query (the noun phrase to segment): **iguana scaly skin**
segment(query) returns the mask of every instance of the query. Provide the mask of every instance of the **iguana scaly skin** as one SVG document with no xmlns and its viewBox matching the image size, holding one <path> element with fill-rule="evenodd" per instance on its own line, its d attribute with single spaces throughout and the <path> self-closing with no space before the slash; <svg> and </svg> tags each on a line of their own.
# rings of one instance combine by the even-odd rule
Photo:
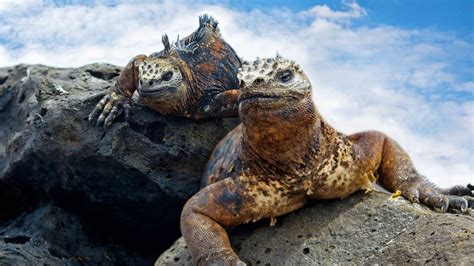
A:
<svg viewBox="0 0 474 266">
<path fill-rule="evenodd" d="M 162 39 L 165 49 L 149 56 L 143 55 L 138 55 L 131 60 L 120 74 L 116 82 L 98 104 L 89 116 L 89 121 L 109 126 L 118 115 L 124 110 L 127 117 L 130 104 L 133 93 L 137 91 L 141 101 L 147 106 L 163 114 L 189 117 L 195 119 L 214 117 L 227 117 L 238 116 L 238 108 L 237 101 L 239 93 L 238 87 L 237 70 L 241 65 L 241 61 L 233 49 L 221 37 L 218 27 L 218 22 L 209 16 L 204 15 L 199 18 L 199 27 L 194 33 L 183 39 L 178 39 L 172 46 L 165 34 Z"/>
<path fill-rule="evenodd" d="M 241 90 L 239 112 L 242 124 L 229 133 L 216 148 L 208 164 L 203 184 L 209 184 L 187 202 L 181 215 L 181 230 L 197 265 L 230 265 L 243 264 L 232 249 L 224 227 L 242 224 L 268 218 L 274 223 L 274 218 L 300 208 L 310 199 L 327 199 L 344 198 L 361 189 L 370 191 L 375 181 L 391 192 L 398 191 L 410 201 L 423 204 L 443 212 L 449 208 L 463 212 L 474 202 L 472 197 L 448 196 L 442 194 L 426 182 L 415 169 L 409 157 L 397 143 L 382 133 L 373 131 L 346 136 L 332 128 L 319 114 L 312 100 L 310 82 L 299 66 L 288 60 L 278 57 L 274 59 L 257 60 L 251 65 L 244 64 L 243 69 L 239 74 Z M 458 187 L 450 192 L 461 194 L 473 194 L 469 188 Z"/>
</svg>

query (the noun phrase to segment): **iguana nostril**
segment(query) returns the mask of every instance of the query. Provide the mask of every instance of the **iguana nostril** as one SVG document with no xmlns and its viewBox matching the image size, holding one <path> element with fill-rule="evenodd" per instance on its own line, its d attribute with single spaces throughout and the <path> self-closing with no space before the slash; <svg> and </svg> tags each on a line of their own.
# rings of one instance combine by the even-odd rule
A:
<svg viewBox="0 0 474 266">
<path fill-rule="evenodd" d="M 260 85 L 264 83 L 264 79 L 262 78 L 257 78 L 256 80 L 255 78 L 254 84 L 256 85 Z"/>
<path fill-rule="evenodd" d="M 153 81 L 151 79 L 148 83 L 148 86 L 152 86 L 153 85 Z"/>
<path fill-rule="evenodd" d="M 245 82 L 242 80 L 241 79 L 239 86 L 241 88 L 243 88 L 245 86 Z"/>
</svg>

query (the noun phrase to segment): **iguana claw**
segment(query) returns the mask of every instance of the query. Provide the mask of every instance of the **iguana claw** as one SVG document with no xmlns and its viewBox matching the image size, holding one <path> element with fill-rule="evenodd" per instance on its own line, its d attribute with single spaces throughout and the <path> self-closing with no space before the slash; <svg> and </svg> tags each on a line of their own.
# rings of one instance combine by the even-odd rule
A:
<svg viewBox="0 0 474 266">
<path fill-rule="evenodd" d="M 90 114 L 88 118 L 89 122 L 93 123 L 95 122 L 96 126 L 104 125 L 104 127 L 109 127 L 115 119 L 117 117 L 124 111 L 126 115 L 126 119 L 128 119 L 129 110 L 130 106 L 130 99 L 126 97 L 121 95 L 114 91 L 113 91 L 103 97 Z"/>
</svg>

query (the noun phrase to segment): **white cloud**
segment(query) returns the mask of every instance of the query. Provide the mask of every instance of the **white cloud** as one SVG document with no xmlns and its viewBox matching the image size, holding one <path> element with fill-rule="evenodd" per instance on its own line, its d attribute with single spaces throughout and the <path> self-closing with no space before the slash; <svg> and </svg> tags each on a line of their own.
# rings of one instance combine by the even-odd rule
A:
<svg viewBox="0 0 474 266">
<path fill-rule="evenodd" d="M 38 6 L 42 4 L 42 0 L 3 0 L 1 1 L 0 2 L 0 15 L 4 12 L 14 12 L 19 9 L 23 9 L 34 6 Z"/>
<path fill-rule="evenodd" d="M 312 15 L 319 19 L 324 19 L 334 21 L 345 21 L 367 15 L 366 10 L 361 7 L 355 2 L 344 2 L 344 6 L 348 9 L 345 11 L 335 11 L 326 5 L 318 5 L 313 7 L 304 13 L 308 15 Z"/>
<path fill-rule="evenodd" d="M 472 42 L 430 29 L 406 30 L 392 26 L 356 27 L 350 21 L 367 15 L 365 10 L 355 2 L 346 2 L 345 11 L 333 10 L 326 6 L 316 6 L 305 11 L 296 13 L 288 10 L 260 10 L 240 11 L 225 6 L 166 1 L 158 4 L 125 4 L 113 6 L 56 6 L 32 5 L 25 9 L 18 8 L 13 12 L 4 12 L 0 18 L 0 66 L 22 63 L 38 63 L 57 66 L 78 66 L 98 61 L 124 65 L 136 54 L 149 54 L 162 49 L 161 35 L 166 32 L 173 38 L 186 35 L 197 27 L 197 15 L 205 13 L 213 14 L 219 21 L 224 38 L 246 59 L 274 56 L 278 52 L 300 63 L 312 80 L 316 104 L 325 118 L 337 128 L 346 133 L 372 129 L 383 131 L 399 142 L 410 154 L 419 170 L 441 186 L 474 182 L 474 108 L 472 80 L 463 80 L 458 72 L 469 72 L 468 67 L 462 68 L 462 64 L 474 48 Z M 465 99 L 449 96 L 464 93 Z"/>
</svg>

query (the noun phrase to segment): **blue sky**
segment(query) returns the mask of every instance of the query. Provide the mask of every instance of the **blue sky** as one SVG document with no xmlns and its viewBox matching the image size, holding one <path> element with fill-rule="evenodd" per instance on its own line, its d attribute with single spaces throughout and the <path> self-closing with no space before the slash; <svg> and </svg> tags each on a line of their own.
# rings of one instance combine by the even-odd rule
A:
<svg viewBox="0 0 474 266">
<path fill-rule="evenodd" d="M 68 1 L 0 0 L 0 67 L 22 63 L 41 64 L 65 67 L 75 67 L 96 62 L 106 62 L 124 66 L 129 59 L 138 54 L 150 54 L 162 49 L 161 35 L 167 32 L 171 39 L 191 33 L 196 28 L 198 14 L 209 13 L 217 18 L 224 37 L 245 60 L 274 56 L 277 52 L 298 62 L 312 80 L 315 103 L 325 118 L 335 127 L 345 133 L 372 129 L 382 131 L 395 139 L 408 151 L 419 170 L 441 186 L 474 181 L 474 82 L 473 1 L 408 0 L 310 1 L 158 1 Z"/>
<path fill-rule="evenodd" d="M 358 3 L 366 9 L 368 16 L 358 22 L 359 25 L 368 25 L 385 24 L 405 28 L 418 28 L 431 27 L 446 31 L 451 31 L 457 34 L 472 34 L 474 25 L 474 1 L 468 0 L 359 0 Z M 339 0 L 312 1 L 306 0 L 294 1 L 282 0 L 272 1 L 245 0 L 241 1 L 213 1 L 216 2 L 225 3 L 230 6 L 244 9 L 267 8 L 279 8 L 284 7 L 296 11 L 304 10 L 318 4 L 324 4 L 335 10 L 343 8 L 343 2 Z"/>
</svg>

